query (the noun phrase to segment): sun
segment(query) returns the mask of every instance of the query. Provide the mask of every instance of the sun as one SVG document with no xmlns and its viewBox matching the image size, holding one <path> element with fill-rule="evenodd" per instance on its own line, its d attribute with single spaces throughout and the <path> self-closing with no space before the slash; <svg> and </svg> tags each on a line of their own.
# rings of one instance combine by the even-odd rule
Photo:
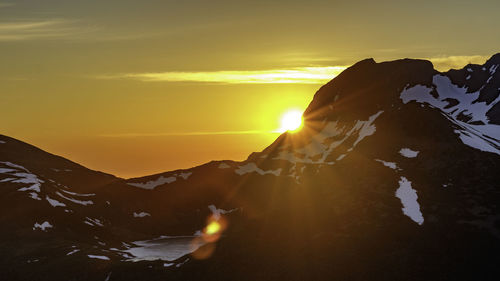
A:
<svg viewBox="0 0 500 281">
<path fill-rule="evenodd" d="M 290 132 L 295 132 L 301 129 L 301 128 L 303 124 L 302 112 L 298 110 L 289 110 L 282 115 L 281 122 L 281 126 L 278 132 L 282 133 L 287 131 Z"/>
</svg>

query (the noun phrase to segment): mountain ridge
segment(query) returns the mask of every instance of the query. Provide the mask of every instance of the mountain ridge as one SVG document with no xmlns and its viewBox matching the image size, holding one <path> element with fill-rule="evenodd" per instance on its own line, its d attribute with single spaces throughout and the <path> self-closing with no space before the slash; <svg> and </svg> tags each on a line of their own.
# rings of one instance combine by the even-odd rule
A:
<svg viewBox="0 0 500 281">
<path fill-rule="evenodd" d="M 28 162 L 16 163 L 14 158 L 4 159 L 0 142 L 0 226 L 0 248 L 6 255 L 0 258 L 0 269 L 9 280 L 29 280 L 36 276 L 43 280 L 145 280 L 303 280 L 307 279 L 324 280 L 444 280 L 495 280 L 500 272 L 500 205 L 500 176 L 496 169 L 500 164 L 500 127 L 495 122 L 496 111 L 487 116 L 498 103 L 498 90 L 491 103 L 481 100 L 481 89 L 486 89 L 488 98 L 500 80 L 496 69 L 498 54 L 487 61 L 493 64 L 440 73 L 427 61 L 406 59 L 379 63 L 370 58 L 357 63 L 320 88 L 304 113 L 304 128 L 296 133 L 284 133 L 263 151 L 251 153 L 246 161 L 214 161 L 188 169 L 175 170 L 131 179 L 103 178 L 108 183 L 83 188 L 87 179 L 72 177 L 73 171 L 52 171 L 56 167 L 32 168 Z M 205 242 L 195 249 L 190 246 L 206 234 L 207 221 L 222 219 L 227 226 L 217 241 Z"/>
</svg>

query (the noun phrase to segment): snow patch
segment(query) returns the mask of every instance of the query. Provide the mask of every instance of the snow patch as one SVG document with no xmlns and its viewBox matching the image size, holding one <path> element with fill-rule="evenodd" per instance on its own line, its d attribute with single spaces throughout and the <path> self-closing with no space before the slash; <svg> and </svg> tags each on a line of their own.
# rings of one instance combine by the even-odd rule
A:
<svg viewBox="0 0 500 281">
<path fill-rule="evenodd" d="M 95 194 L 94 193 L 84 194 L 72 192 L 67 190 L 61 189 L 61 191 L 68 194 L 73 196 L 77 196 L 86 197 L 95 196 Z"/>
<path fill-rule="evenodd" d="M 10 162 L 0 162 L 1 163 L 12 168 L 14 168 L 18 170 L 22 170 L 28 172 L 28 170 L 22 166 L 20 165 L 15 164 Z"/>
<path fill-rule="evenodd" d="M 126 183 L 129 185 L 145 189 L 151 190 L 158 186 L 165 184 L 168 184 L 176 181 L 176 177 L 172 176 L 168 177 L 166 177 L 161 176 L 155 180 L 149 181 L 145 183 Z"/>
<path fill-rule="evenodd" d="M 496 65 L 492 65 L 489 70 L 490 74 L 493 75 L 494 75 L 496 71 L 499 66 L 498 64 Z"/>
<path fill-rule="evenodd" d="M 221 163 L 218 167 L 220 169 L 224 169 L 231 168 L 231 166 L 225 163 Z"/>
<path fill-rule="evenodd" d="M 6 178 L 1 180 L 0 181 L 1 182 L 8 182 L 16 179 L 14 178 Z M 6 170 L 4 169 L 0 169 L 0 173 L 2 173 L 2 170 Z"/>
<path fill-rule="evenodd" d="M 454 85 L 449 78 L 443 75 L 435 75 L 433 78 L 433 84 L 435 85 L 438 98 L 436 98 L 432 95 L 430 93 L 432 89 L 422 85 L 417 85 L 411 88 L 403 90 L 400 96 L 405 104 L 411 101 L 414 101 L 422 103 L 427 103 L 446 112 L 455 119 L 461 113 L 472 117 L 471 121 L 481 121 L 485 124 L 489 123 L 486 113 L 500 98 L 499 98 L 488 105 L 486 102 L 475 102 L 479 96 L 479 91 L 472 93 L 467 93 L 467 88 Z M 446 99 L 454 99 L 458 100 L 458 104 L 446 109 L 444 108 L 449 105 Z"/>
<path fill-rule="evenodd" d="M 5 174 L 16 171 L 17 170 L 13 169 L 0 168 L 0 173 Z"/>
<path fill-rule="evenodd" d="M 402 210 L 404 214 L 420 225 L 422 225 L 424 221 L 423 215 L 421 213 L 419 204 L 417 201 L 418 197 L 416 191 L 412 187 L 410 182 L 405 177 L 401 177 L 399 183 L 399 187 L 396 192 L 396 196 L 400 199 L 403 206 Z"/>
<path fill-rule="evenodd" d="M 238 174 L 241 175 L 249 173 L 255 172 L 261 175 L 272 174 L 276 176 L 279 176 L 281 172 L 281 170 L 283 169 L 279 168 L 276 170 L 271 170 L 265 171 L 259 168 L 258 168 L 256 164 L 252 162 L 251 162 L 239 167 L 234 171 Z"/>
<path fill-rule="evenodd" d="M 33 174 L 28 170 L 22 166 L 9 162 L 0 162 L 0 163 L 10 168 L 1 168 L 0 173 L 9 175 L 11 177 L 16 177 L 14 178 L 4 179 L 4 181 L 8 181 L 14 183 L 19 183 L 28 184 L 28 186 L 25 186 L 17 190 L 22 192 L 27 191 L 31 191 L 35 192 L 40 193 L 41 189 L 41 184 L 45 182 L 40 179 L 34 174 Z M 34 196 L 29 196 L 32 198 Z M 34 199 L 37 200 L 39 199 Z"/>
<path fill-rule="evenodd" d="M 486 114 L 492 107 L 500 101 L 500 96 L 495 100 L 488 104 L 485 102 L 475 102 L 479 96 L 479 91 L 472 93 L 467 93 L 467 88 L 454 85 L 448 77 L 438 74 L 433 77 L 433 83 L 438 94 L 437 98 L 431 94 L 432 88 L 420 85 L 405 89 L 401 92 L 400 97 L 405 104 L 411 101 L 428 104 L 432 107 L 440 109 L 447 118 L 460 128 L 454 131 L 458 134 L 460 140 L 465 144 L 479 150 L 495 153 L 500 155 L 500 125 L 489 124 L 489 120 Z M 465 115 L 470 117 L 472 122 L 481 122 L 485 125 L 475 125 L 465 122 L 459 120 L 459 115 Z M 458 100 L 458 104 L 447 108 L 448 104 L 447 99 L 453 99 Z M 497 69 L 490 68 L 490 72 Z"/>
<path fill-rule="evenodd" d="M 39 197 L 38 193 L 34 192 L 31 192 L 29 193 L 30 197 L 31 198 L 35 200 L 43 200 Z"/>
<path fill-rule="evenodd" d="M 190 260 L 188 257 L 187 259 L 180 263 L 176 264 L 177 269 L 178 268 L 185 264 L 186 263 Z"/>
<path fill-rule="evenodd" d="M 66 205 L 65 204 L 58 201 L 54 199 L 52 199 L 48 196 L 46 196 L 46 201 L 47 199 L 48 203 L 54 207 L 59 207 L 57 206 L 66 207 Z"/>
<path fill-rule="evenodd" d="M 418 156 L 419 151 L 415 151 L 408 148 L 403 148 L 398 152 L 403 156 L 409 158 L 414 158 Z"/>
<path fill-rule="evenodd" d="M 67 256 L 70 255 L 74 254 L 75 253 L 81 251 L 79 249 L 75 249 L 71 251 L 66 254 Z"/>
<path fill-rule="evenodd" d="M 92 226 L 98 226 L 102 227 L 104 226 L 102 222 L 102 221 L 98 220 L 100 219 L 86 217 L 84 223 L 85 223 Z"/>
<path fill-rule="evenodd" d="M 183 178 L 185 181 L 191 174 L 192 176 L 192 172 L 187 172 L 183 173 L 180 173 L 179 176 Z"/>
<path fill-rule="evenodd" d="M 48 221 L 46 221 L 41 224 L 37 223 L 35 223 L 32 229 L 34 230 L 39 229 L 43 231 L 45 231 L 50 228 L 53 228 L 53 224 L 52 226 Z"/>
<path fill-rule="evenodd" d="M 390 168 L 394 170 L 399 170 L 399 168 L 398 168 L 396 163 L 392 162 L 388 162 L 380 159 L 376 159 L 374 160 L 383 164 L 383 165 Z"/>
<path fill-rule="evenodd" d="M 375 133 L 376 129 L 375 125 L 372 124 L 378 116 L 383 113 L 383 111 L 379 111 L 368 119 L 368 121 L 358 121 L 355 126 L 354 128 L 359 131 L 357 140 L 354 142 L 353 147 L 354 147 L 362 140 L 367 136 L 373 135 Z"/>
<path fill-rule="evenodd" d="M 145 212 L 138 212 L 140 213 L 134 212 L 133 215 L 136 218 L 142 218 L 148 216 L 152 216 L 149 213 Z"/>
<path fill-rule="evenodd" d="M 66 196 L 57 191 L 56 194 L 62 198 L 71 202 L 82 205 L 84 206 L 93 204 L 93 201 L 89 200 L 79 200 L 72 198 Z"/>
<path fill-rule="evenodd" d="M 486 140 L 480 136 L 471 132 L 467 130 L 454 130 L 454 132 L 458 134 L 461 141 L 465 144 L 469 146 L 477 149 L 483 151 L 495 153 L 500 155 L 500 151 L 498 147 L 500 147 L 493 144 L 492 145 L 492 141 Z M 498 125 L 499 129 L 500 131 L 500 125 L 499 127 Z"/>
<path fill-rule="evenodd" d="M 110 260 L 110 258 L 106 256 L 98 255 L 89 255 L 91 254 L 87 255 L 90 258 L 95 259 L 106 260 Z"/>
<path fill-rule="evenodd" d="M 63 169 L 51 168 L 51 170 L 58 172 L 69 172 L 73 170 L 69 169 Z"/>
<path fill-rule="evenodd" d="M 228 214 L 233 212 L 237 210 L 237 208 L 229 210 L 218 209 L 214 204 L 208 206 L 209 210 L 212 212 L 214 220 L 219 220 L 221 216 L 221 214 Z"/>
</svg>

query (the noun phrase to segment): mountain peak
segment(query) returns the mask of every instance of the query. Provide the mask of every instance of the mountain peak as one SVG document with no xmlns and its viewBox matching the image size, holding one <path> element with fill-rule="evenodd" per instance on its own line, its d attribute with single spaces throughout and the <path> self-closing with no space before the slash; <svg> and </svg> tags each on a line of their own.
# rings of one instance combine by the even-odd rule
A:
<svg viewBox="0 0 500 281">
<path fill-rule="evenodd" d="M 498 54 L 494 54 L 490 59 L 489 58 L 485 64 L 486 65 L 500 64 L 500 53 L 496 53 Z"/>
<path fill-rule="evenodd" d="M 424 85 L 432 85 L 432 76 L 438 73 L 434 68 L 430 61 L 417 59 L 405 59 L 378 63 L 371 59 L 366 59 L 359 62 L 348 68 L 332 80 L 320 88 L 315 95 L 313 100 L 305 111 L 304 116 L 307 121 L 309 119 L 316 120 L 324 118 L 325 108 L 342 103 L 343 110 L 350 111 L 342 113 L 348 115 L 352 113 L 363 111 L 364 113 L 370 107 L 379 107 L 383 104 L 389 102 L 396 97 L 405 87 L 419 84 Z"/>
</svg>

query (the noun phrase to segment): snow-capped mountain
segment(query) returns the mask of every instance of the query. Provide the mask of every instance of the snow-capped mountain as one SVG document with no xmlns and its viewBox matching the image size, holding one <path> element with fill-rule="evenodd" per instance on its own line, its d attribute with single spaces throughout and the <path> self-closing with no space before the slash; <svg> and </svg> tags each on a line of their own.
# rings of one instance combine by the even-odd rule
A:
<svg viewBox="0 0 500 281">
<path fill-rule="evenodd" d="M 245 162 L 216 161 L 197 167 L 127 180 L 96 172 L 8 137 L 0 136 L 1 248 L 0 268 L 7 280 L 364 280 L 497 280 L 500 272 L 500 135 L 500 54 L 496 54 L 483 65 L 467 65 L 462 69 L 439 73 L 429 61 L 408 59 L 378 63 L 371 59 L 360 61 L 320 88 L 304 113 L 305 127 L 297 133 L 285 133 L 263 151 L 251 154 Z M 216 242 L 199 239 L 209 232 L 207 217 L 227 227 Z"/>
</svg>

